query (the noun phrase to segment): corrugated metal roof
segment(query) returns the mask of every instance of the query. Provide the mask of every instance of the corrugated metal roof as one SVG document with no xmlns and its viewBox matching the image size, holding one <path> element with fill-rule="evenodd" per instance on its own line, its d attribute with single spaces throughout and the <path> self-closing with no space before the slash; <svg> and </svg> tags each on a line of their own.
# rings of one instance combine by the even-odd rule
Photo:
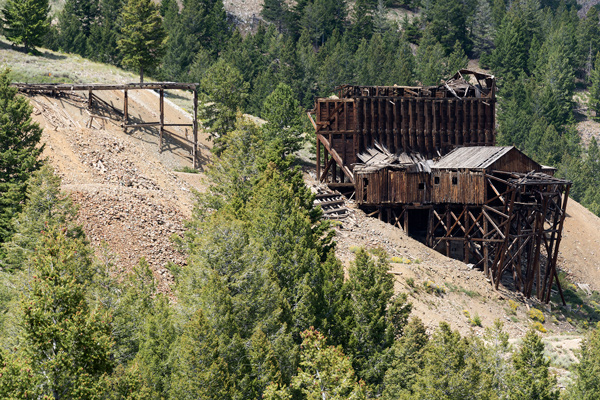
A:
<svg viewBox="0 0 600 400">
<path fill-rule="evenodd" d="M 466 147 L 456 148 L 433 164 L 432 169 L 486 169 L 514 148 L 514 146 L 507 146 L 503 147 L 497 146 L 477 146 L 473 147 Z"/>
</svg>

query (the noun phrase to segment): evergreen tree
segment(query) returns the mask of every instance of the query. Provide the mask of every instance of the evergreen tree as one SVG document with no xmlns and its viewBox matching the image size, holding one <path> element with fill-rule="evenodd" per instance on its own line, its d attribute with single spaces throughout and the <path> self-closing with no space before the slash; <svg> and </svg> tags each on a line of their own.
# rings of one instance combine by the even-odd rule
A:
<svg viewBox="0 0 600 400">
<path fill-rule="evenodd" d="M 167 398 L 171 387 L 172 361 L 170 357 L 175 339 L 176 334 L 172 319 L 172 312 L 169 305 L 168 300 L 164 295 L 157 295 L 151 305 L 151 310 L 144 322 L 143 331 L 143 336 L 139 343 L 139 351 L 135 357 L 139 364 L 141 375 L 149 388 L 158 395 L 158 398 Z"/>
<path fill-rule="evenodd" d="M 450 77 L 454 75 L 458 71 L 461 69 L 467 68 L 468 64 L 468 58 L 463 49 L 458 41 L 457 41 L 454 46 L 452 53 L 448 56 L 447 63 L 446 72 L 445 76 Z"/>
<path fill-rule="evenodd" d="M 42 44 L 44 35 L 47 33 L 50 23 L 48 16 L 50 8 L 47 0 L 7 0 L 2 12 L 3 17 L 2 22 L 4 26 L 4 33 L 7 39 L 13 43 L 19 45 L 23 45 L 26 51 Z"/>
<path fill-rule="evenodd" d="M 597 59 L 596 55 L 600 50 L 600 16 L 597 7 L 591 7 L 588 11 L 585 18 L 577 25 L 577 47 L 578 59 L 582 61 L 578 66 L 583 73 L 583 77 L 587 80 L 588 79 Z"/>
<path fill-rule="evenodd" d="M 286 20 L 287 5 L 285 1 L 281 0 L 263 0 L 263 5 L 261 13 L 264 19 L 277 25 L 279 31 L 281 31 L 283 27 Z"/>
<path fill-rule="evenodd" d="M 198 311 L 186 325 L 176 345 L 176 357 L 173 363 L 173 374 L 170 398 L 183 400 L 188 399 L 229 399 L 233 396 L 231 392 L 233 386 L 229 376 L 228 369 L 224 359 L 220 357 L 218 339 L 201 311 Z"/>
<path fill-rule="evenodd" d="M 522 344 L 517 353 L 513 356 L 514 374 L 512 377 L 509 398 L 517 400 L 545 400 L 558 399 L 559 391 L 555 390 L 556 380 L 549 372 L 549 363 L 544 355 L 544 345 L 541 339 L 533 330 L 529 330 L 525 336 Z"/>
<path fill-rule="evenodd" d="M 515 75 L 529 71 L 527 66 L 529 49 L 527 36 L 528 34 L 522 21 L 513 11 L 506 14 L 498 31 L 494 43 L 496 47 L 493 52 L 490 60 L 492 69 L 497 74 L 503 76 L 509 72 Z"/>
<path fill-rule="evenodd" d="M 596 61 L 590 75 L 590 83 L 588 105 L 589 109 L 594 112 L 592 118 L 596 120 L 600 120 L 600 61 L 600 57 L 596 56 Z"/>
<path fill-rule="evenodd" d="M 128 0 L 128 1 L 122 12 L 123 25 L 121 30 L 122 36 L 117 42 L 120 50 L 123 54 L 123 64 L 130 67 L 138 69 L 140 74 L 140 82 L 143 82 L 144 75 L 144 71 L 156 66 L 159 63 L 164 51 L 164 42 L 166 34 L 163 28 L 162 21 L 158 11 L 158 7 L 150 0 Z"/>
<path fill-rule="evenodd" d="M 301 392 L 300 399 L 329 399 L 334 400 L 357 399 L 366 399 L 362 384 L 356 381 L 355 375 L 350 360 L 342 353 L 341 349 L 326 345 L 326 338 L 312 327 L 301 334 L 303 339 L 300 366 L 297 376 L 292 379 L 291 390 Z M 264 398 L 272 400 L 279 399 L 291 399 L 291 393 L 285 388 L 280 388 L 276 384 L 268 388 Z"/>
<path fill-rule="evenodd" d="M 573 371 L 575 375 L 575 382 L 567 388 L 567 399 L 591 400 L 600 397 L 600 381 L 598 377 L 600 373 L 600 325 L 588 334 L 588 335 L 582 342 L 579 352 L 579 362 L 573 366 Z"/>
<path fill-rule="evenodd" d="M 225 49 L 231 32 L 223 5 L 222 0 L 185 0 L 180 14 L 176 15 L 173 11 L 178 9 L 176 2 L 171 7 L 175 9 L 165 14 L 165 25 L 168 32 L 166 51 L 162 73 L 166 79 L 187 81 L 190 67 L 198 53 L 203 49 L 209 53 L 211 58 L 216 59 L 218 54 Z"/>
<path fill-rule="evenodd" d="M 424 367 L 424 352 L 429 341 L 425 326 L 420 319 L 413 317 L 408 323 L 401 338 L 394 342 L 390 355 L 392 359 L 390 366 L 385 372 L 384 382 L 384 391 L 382 397 L 387 400 L 393 400 L 398 399 L 401 393 L 410 394 L 410 390 L 415 382 L 416 378 Z"/>
<path fill-rule="evenodd" d="M 479 359 L 482 344 L 475 338 L 462 338 L 459 333 L 451 330 L 449 325 L 443 322 L 435 332 L 424 354 L 424 367 L 412 387 L 410 398 L 428 399 L 459 400 L 471 399 L 476 400 L 496 398 L 493 390 L 491 377 L 484 371 Z"/>
<path fill-rule="evenodd" d="M 469 52 L 472 46 L 468 28 L 471 15 L 475 10 L 476 2 L 471 0 L 462 1 L 460 0 L 433 0 L 430 7 L 426 11 L 426 18 L 429 23 L 429 27 L 435 38 L 442 46 L 447 55 L 451 52 L 455 43 L 459 42 L 464 51 Z"/>
<path fill-rule="evenodd" d="M 43 146 L 38 146 L 42 131 L 37 123 L 32 122 L 31 118 L 32 108 L 25 97 L 17 96 L 17 89 L 9 86 L 9 71 L 5 70 L 0 73 L 0 242 L 6 242 L 12 234 L 13 230 L 11 219 L 21 210 L 26 197 L 27 181 L 32 173 L 40 167 L 39 156 L 43 150 Z"/>
<path fill-rule="evenodd" d="M 301 149 L 303 140 L 302 135 L 302 129 L 301 110 L 298 102 L 295 98 L 291 88 L 285 84 L 280 83 L 277 87 L 265 100 L 263 104 L 263 108 L 262 117 L 268 121 L 264 126 L 267 140 L 280 140 L 286 154 L 289 154 Z"/>
<path fill-rule="evenodd" d="M 215 143 L 215 150 L 217 153 L 222 151 L 222 138 L 229 132 L 233 130 L 236 119 L 237 112 L 241 110 L 241 105 L 247 96 L 248 88 L 249 85 L 244 81 L 241 73 L 237 68 L 233 67 L 222 59 L 220 59 L 209 68 L 200 83 L 200 87 L 206 96 L 200 109 L 199 115 L 204 126 L 208 128 L 210 136 Z"/>
<path fill-rule="evenodd" d="M 411 306 L 406 300 L 406 296 L 393 297 L 393 278 L 388 274 L 389 264 L 385 255 L 379 255 L 378 260 L 373 260 L 365 250 L 361 249 L 356 254 L 356 258 L 349 271 L 349 278 L 346 289 L 351 299 L 351 323 L 346 326 L 349 336 L 347 348 L 358 376 L 370 386 L 370 391 L 377 391 L 376 386 L 381 384 L 387 367 L 385 359 L 396 337 L 400 336 L 407 321 Z"/>
<path fill-rule="evenodd" d="M 492 11 L 492 7 L 489 0 L 477 0 L 477 8 L 474 14 L 473 27 L 472 33 L 473 39 L 473 56 L 486 59 L 488 54 L 493 50 L 493 38 L 495 33 L 493 24 Z"/>
<path fill-rule="evenodd" d="M 63 232 L 53 229 L 43 235 L 39 246 L 34 256 L 33 266 L 37 272 L 30 283 L 31 291 L 22 300 L 24 331 L 23 351 L 29 359 L 36 383 L 33 387 L 39 391 L 38 395 L 50 397 L 54 399 L 91 398 L 101 393 L 103 383 L 113 366 L 110 355 L 111 346 L 109 316 L 101 310 L 91 310 L 86 300 L 86 287 L 90 282 L 93 272 L 91 266 L 91 251 L 81 239 L 69 239 Z"/>
<path fill-rule="evenodd" d="M 11 240 L 3 244 L 7 256 L 4 262 L 4 268 L 12 271 L 25 267 L 34 251 L 38 242 L 40 232 L 53 228 L 61 227 L 66 228 L 68 237 L 84 237 L 80 227 L 75 224 L 77 209 L 68 196 L 60 192 L 60 179 L 49 166 L 44 166 L 39 170 L 34 172 L 27 182 L 26 196 L 27 200 L 21 212 L 14 220 L 14 228 L 15 232 Z"/>
<path fill-rule="evenodd" d="M 72 52 L 83 56 L 87 55 L 88 46 L 88 40 L 93 27 L 97 19 L 99 11 L 99 0 L 67 0 L 62 11 L 58 14 L 58 45 L 60 49 L 66 52 Z"/>
<path fill-rule="evenodd" d="M 444 50 L 441 44 L 436 41 L 429 28 L 425 32 L 420 42 L 415 59 L 416 59 L 416 63 L 415 74 L 417 79 L 421 84 L 426 86 L 439 84 L 441 79 L 444 75 L 445 63 L 445 57 Z"/>
<path fill-rule="evenodd" d="M 123 0 L 100 0 L 98 18 L 94 21 L 89 33 L 87 40 L 87 48 L 86 53 L 91 59 L 114 65 L 119 65 L 122 59 L 122 55 L 119 51 L 117 41 L 119 37 L 119 30 L 120 18 L 124 4 Z"/>
<path fill-rule="evenodd" d="M 352 24 L 350 28 L 350 33 L 353 43 L 358 43 L 363 39 L 369 40 L 373 32 L 373 14 L 375 8 L 371 1 L 367 0 L 356 0 L 352 13 Z"/>
</svg>

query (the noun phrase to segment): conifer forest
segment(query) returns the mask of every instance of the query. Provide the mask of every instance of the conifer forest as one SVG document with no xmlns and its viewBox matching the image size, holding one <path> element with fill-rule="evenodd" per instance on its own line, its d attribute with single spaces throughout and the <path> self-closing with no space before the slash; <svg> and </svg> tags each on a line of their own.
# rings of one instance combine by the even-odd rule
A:
<svg viewBox="0 0 600 400">
<path fill-rule="evenodd" d="M 110 257 L 97 255 L 77 220 L 78 209 L 69 195 L 61 191 L 61 180 L 42 156 L 42 128 L 32 120 L 33 105 L 11 85 L 10 69 L 0 70 L 0 399 L 229 399 L 312 400 L 357 399 L 506 400 L 600 399 L 600 325 L 591 322 L 583 337 L 567 385 L 559 384 L 538 331 L 530 329 L 515 343 L 498 320 L 481 335 L 463 335 L 444 322 L 431 329 L 411 313 L 413 306 L 407 294 L 395 291 L 389 256 L 383 249 L 357 249 L 348 267 L 335 256 L 334 222 L 321 218 L 324 212 L 313 204 L 314 195 L 305 184 L 298 152 L 314 143 L 314 131 L 306 115 L 317 97 L 331 96 L 338 85 L 436 85 L 471 64 L 495 75 L 497 82 L 497 144 L 516 147 L 538 163 L 558 168 L 555 176 L 573 181 L 570 196 L 600 216 L 600 149 L 596 140 L 582 141 L 576 129 L 575 93 L 586 92 L 590 117 L 600 119 L 600 4 L 573 0 L 265 0 L 253 28 L 242 32 L 221 0 L 67 0 L 59 7 L 47 0 L 5 0 L 0 8 L 0 28 L 4 40 L 26 55 L 49 49 L 128 69 L 146 81 L 199 82 L 199 120 L 213 145 L 206 193 L 196 193 L 196 203 L 183 233 L 170 238 L 186 258 L 185 265 L 169 264 L 175 280 L 169 293 L 161 293 L 146 259 L 141 259 L 134 270 L 120 275 Z M 241 114 L 258 116 L 266 122 L 259 125 Z M 389 19 L 389 10 L 401 10 L 403 17 Z"/>
</svg>

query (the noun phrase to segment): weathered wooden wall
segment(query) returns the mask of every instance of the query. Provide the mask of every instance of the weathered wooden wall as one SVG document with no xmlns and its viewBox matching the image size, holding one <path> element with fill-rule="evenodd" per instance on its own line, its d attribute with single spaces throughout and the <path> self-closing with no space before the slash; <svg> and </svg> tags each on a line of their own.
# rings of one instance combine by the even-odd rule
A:
<svg viewBox="0 0 600 400">
<path fill-rule="evenodd" d="M 358 204 L 372 205 L 381 204 L 425 204 L 431 201 L 430 197 L 429 176 L 423 173 L 415 173 L 404 170 L 398 170 L 382 168 L 378 170 L 369 169 L 361 171 L 355 171 L 356 200 Z"/>
<path fill-rule="evenodd" d="M 457 171 L 433 170 L 431 178 L 432 187 L 431 190 L 431 203 L 445 203 L 460 204 L 479 205 L 484 203 L 486 199 L 486 184 L 484 174 L 479 171 Z"/>
<path fill-rule="evenodd" d="M 318 132 L 324 135 L 331 134 L 334 138 L 334 147 L 340 154 L 350 152 L 355 154 L 373 146 L 375 141 L 384 145 L 392 152 L 418 152 L 430 158 L 445 154 L 457 146 L 490 146 L 495 144 L 494 117 L 494 101 L 486 98 L 471 98 L 459 99 L 455 98 L 375 97 L 364 97 L 353 99 L 318 99 L 316 105 L 317 124 L 320 128 Z"/>
</svg>

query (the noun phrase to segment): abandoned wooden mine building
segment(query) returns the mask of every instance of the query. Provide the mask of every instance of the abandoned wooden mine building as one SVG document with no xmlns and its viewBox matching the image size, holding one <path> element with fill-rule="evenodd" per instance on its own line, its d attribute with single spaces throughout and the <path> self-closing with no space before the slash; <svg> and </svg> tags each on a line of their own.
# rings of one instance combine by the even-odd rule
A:
<svg viewBox="0 0 600 400">
<path fill-rule="evenodd" d="M 482 269 L 496 288 L 504 277 L 528 297 L 534 293 L 541 301 L 549 302 L 554 281 L 562 298 L 556 267 L 569 190 L 571 182 L 553 177 L 554 169 L 540 165 L 512 146 L 495 146 L 495 81 L 493 76 L 461 69 L 452 79 L 437 87 L 397 87 L 341 86 L 337 98 L 317 98 L 314 112 L 310 113 L 317 137 L 317 177 L 332 187 L 354 190 L 356 203 L 369 214 L 403 228 L 409 234 L 436 250 Z"/>
</svg>

